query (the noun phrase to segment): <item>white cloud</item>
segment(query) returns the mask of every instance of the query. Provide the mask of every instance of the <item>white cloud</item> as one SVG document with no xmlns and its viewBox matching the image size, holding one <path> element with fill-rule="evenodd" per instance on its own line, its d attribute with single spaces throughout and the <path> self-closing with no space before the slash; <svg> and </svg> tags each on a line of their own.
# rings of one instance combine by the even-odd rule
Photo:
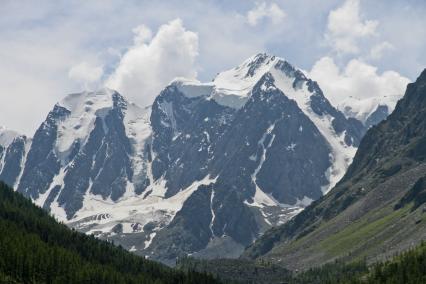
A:
<svg viewBox="0 0 426 284">
<path fill-rule="evenodd" d="M 326 40 L 337 53 L 344 54 L 346 53 L 351 54 L 355 54 L 359 52 L 358 40 L 362 38 L 374 35 L 378 25 L 378 21 L 370 20 L 363 20 L 360 14 L 360 0 L 346 0 L 344 4 L 336 9 L 330 12 L 328 18 L 327 32 L 325 36 Z"/>
<path fill-rule="evenodd" d="M 256 26 L 259 22 L 266 18 L 268 18 L 273 22 L 271 23 L 277 24 L 281 22 L 286 17 L 286 13 L 275 3 L 270 3 L 269 5 L 265 2 L 261 3 L 257 2 L 252 10 L 248 11 L 247 15 L 247 19 L 248 23 L 252 26 Z"/>
<path fill-rule="evenodd" d="M 92 65 L 86 62 L 82 62 L 76 65 L 75 65 L 70 69 L 68 73 L 68 77 L 72 80 L 80 84 L 81 84 L 84 89 L 88 89 L 93 88 L 94 85 L 98 83 L 101 78 L 103 74 L 103 67 L 101 66 Z"/>
<path fill-rule="evenodd" d="M 140 40 L 150 46 L 159 26 L 176 18 L 181 18 L 189 30 L 196 32 L 199 38 L 199 55 L 196 60 L 196 68 L 189 68 L 197 71 L 197 76 L 201 81 L 209 80 L 218 72 L 235 66 L 254 53 L 265 51 L 287 58 L 290 62 L 309 70 L 315 60 L 324 54 L 324 37 L 322 33 L 327 30 L 327 19 L 323 17 L 345 1 L 323 1 L 302 0 L 294 1 L 270 0 L 238 1 L 195 1 L 191 0 L 175 1 L 135 1 L 117 0 L 113 1 L 86 1 L 79 6 L 70 1 L 2 1 L 0 12 L 0 72 L 0 124 L 30 134 L 38 127 L 54 104 L 68 93 L 81 91 L 81 85 L 69 79 L 70 67 L 80 62 L 102 65 L 107 76 L 112 73 L 129 45 L 138 46 L 132 41 L 139 41 L 130 31 L 142 23 L 155 28 L 152 33 L 146 28 L 146 33 L 138 32 Z M 380 24 L 372 35 L 359 38 L 355 41 L 360 57 L 372 61 L 370 55 L 373 45 L 387 40 L 394 46 L 393 50 L 383 50 L 383 57 L 374 61 L 381 70 L 395 70 L 414 79 L 424 67 L 426 60 L 426 28 L 425 6 L 422 1 L 386 0 L 360 2 L 359 22 L 365 26 L 367 19 L 379 20 Z M 273 24 L 271 17 L 256 18 L 257 27 L 253 28 L 248 22 L 247 11 L 257 7 L 256 3 L 264 2 L 266 11 L 273 2 L 286 11 L 285 23 L 263 28 L 264 24 Z M 363 12 L 376 16 L 372 18 L 362 16 Z M 339 56 L 339 61 L 348 59 Z M 392 51 L 392 59 L 387 55 Z"/>
<path fill-rule="evenodd" d="M 318 82 L 325 95 L 333 105 L 341 109 L 347 105 L 349 105 L 353 108 L 359 107 L 358 113 L 354 116 L 362 120 L 366 118 L 365 116 L 375 109 L 378 103 L 383 103 L 389 105 L 392 109 L 397 100 L 404 94 L 406 87 L 410 80 L 394 71 L 386 71 L 381 74 L 377 73 L 377 68 L 358 59 L 351 59 L 342 71 L 331 57 L 323 57 L 315 63 L 312 69 L 309 73 L 310 77 Z"/>
<path fill-rule="evenodd" d="M 176 19 L 160 27 L 157 33 L 153 37 L 151 32 L 146 26 L 140 26 L 134 29 L 134 45 L 130 47 L 122 57 L 115 71 L 106 82 L 107 86 L 118 91 L 133 101 L 141 105 L 146 105 L 151 104 L 160 91 L 175 77 L 182 77 L 195 78 L 197 74 L 195 66 L 195 60 L 198 54 L 198 37 L 196 33 L 189 31 L 184 28 L 181 19 Z"/>
<path fill-rule="evenodd" d="M 369 57 L 372 59 L 377 60 L 382 58 L 385 53 L 394 49 L 394 46 L 390 43 L 386 41 L 385 41 L 378 44 L 374 45 L 370 51 L 370 53 Z"/>
<path fill-rule="evenodd" d="M 137 45 L 142 45 L 148 41 L 150 41 L 152 38 L 152 32 L 148 27 L 144 25 L 140 25 L 132 30 L 134 34 L 134 44 Z"/>
</svg>

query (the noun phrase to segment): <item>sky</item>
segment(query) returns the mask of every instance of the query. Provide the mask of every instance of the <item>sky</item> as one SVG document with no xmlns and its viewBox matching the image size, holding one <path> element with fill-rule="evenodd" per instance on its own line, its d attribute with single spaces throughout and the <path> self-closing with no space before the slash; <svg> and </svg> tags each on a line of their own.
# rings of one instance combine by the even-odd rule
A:
<svg viewBox="0 0 426 284">
<path fill-rule="evenodd" d="M 357 95 L 367 97 L 372 93 L 395 94 L 403 93 L 408 82 L 413 81 L 426 66 L 426 0 L 282 0 L 271 1 L 223 0 L 135 1 L 130 0 L 68 1 L 29 1 L 1 0 L 0 12 L 0 124 L 31 136 L 57 102 L 70 93 L 96 89 L 106 86 L 117 90 L 130 100 L 142 106 L 149 105 L 163 88 L 176 77 L 185 77 L 202 81 L 211 81 L 217 73 L 236 66 L 252 55 L 263 52 L 282 57 L 318 82 L 326 95 L 339 96 Z"/>
</svg>

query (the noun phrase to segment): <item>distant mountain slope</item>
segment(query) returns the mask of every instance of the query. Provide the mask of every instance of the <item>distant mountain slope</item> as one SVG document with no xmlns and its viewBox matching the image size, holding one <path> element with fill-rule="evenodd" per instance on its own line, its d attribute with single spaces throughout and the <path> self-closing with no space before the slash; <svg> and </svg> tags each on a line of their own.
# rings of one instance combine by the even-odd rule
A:
<svg viewBox="0 0 426 284">
<path fill-rule="evenodd" d="M 27 199 L 15 192 L 3 183 L 0 184 L 0 282 L 5 283 L 113 283 L 219 283 L 211 277 L 203 274 L 190 272 L 178 272 L 159 264 L 144 259 L 104 241 L 97 240 L 93 237 L 78 233 L 57 222 L 44 211 L 34 205 Z"/>
<path fill-rule="evenodd" d="M 380 259 L 413 246 L 426 238 L 425 180 L 426 176 L 426 69 L 414 83 L 408 85 L 404 98 L 398 102 L 394 112 L 384 121 L 369 130 L 362 141 L 352 163 L 344 177 L 330 193 L 312 204 L 287 224 L 268 231 L 243 254 L 245 258 L 262 258 L 281 263 L 290 269 L 300 269 L 319 265 L 337 258 L 352 260 L 367 257 L 368 261 Z"/>
<path fill-rule="evenodd" d="M 285 60 L 268 54 L 257 54 L 236 67 L 218 74 L 212 82 L 204 83 L 183 79 L 176 79 L 160 93 L 150 107 L 140 108 L 115 91 L 107 89 L 68 95 L 54 106 L 31 140 L 18 142 L 15 138 L 16 151 L 8 146 L 0 174 L 9 184 L 66 223 L 77 230 L 119 243 L 129 250 L 172 264 L 178 256 L 190 254 L 197 257 L 210 258 L 218 256 L 238 257 L 244 249 L 269 228 L 284 223 L 334 186 L 347 170 L 366 128 L 357 119 L 347 118 L 328 101 L 317 84 Z"/>
<path fill-rule="evenodd" d="M 26 153 L 30 147 L 31 141 L 27 137 L 16 132 L 5 128 L 0 126 L 0 180 L 5 182 L 10 185 L 14 185 L 20 178 L 20 174 L 24 166 L 25 159 Z"/>
<path fill-rule="evenodd" d="M 337 108 L 343 112 L 346 117 L 353 117 L 361 121 L 368 128 L 377 124 L 383 120 L 386 119 L 389 114 L 392 113 L 398 101 L 402 96 L 403 94 L 399 95 L 391 95 L 384 97 L 375 97 L 360 99 L 350 97 L 339 103 L 337 103 Z"/>
</svg>

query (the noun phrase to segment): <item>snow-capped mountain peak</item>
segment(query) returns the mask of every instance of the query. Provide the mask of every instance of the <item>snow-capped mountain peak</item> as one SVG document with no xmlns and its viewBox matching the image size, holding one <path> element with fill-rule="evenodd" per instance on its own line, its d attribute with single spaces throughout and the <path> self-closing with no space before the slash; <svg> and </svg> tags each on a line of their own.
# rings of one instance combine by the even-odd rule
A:
<svg viewBox="0 0 426 284">
<path fill-rule="evenodd" d="M 337 108 L 343 112 L 347 117 L 353 117 L 361 121 L 368 127 L 378 123 L 385 118 L 391 113 L 392 113 L 397 103 L 402 96 L 403 95 L 387 95 L 382 97 L 378 96 L 374 96 L 369 98 L 347 97 L 342 100 L 337 102 Z"/>
<path fill-rule="evenodd" d="M 6 147 L 10 145 L 16 137 L 20 136 L 20 134 L 18 132 L 11 130 L 3 126 L 0 126 L 0 146 Z"/>
<path fill-rule="evenodd" d="M 116 111 L 123 120 L 127 136 L 132 140 L 132 144 L 136 149 L 140 149 L 149 135 L 149 122 L 150 108 L 143 109 L 131 102 L 115 91 L 107 88 L 104 88 L 93 92 L 87 92 L 77 93 L 68 95 L 55 106 L 55 108 L 63 108 L 66 115 L 58 121 L 58 125 L 56 145 L 56 154 L 63 162 L 67 162 L 72 151 L 78 145 L 84 145 L 89 137 L 95 126 L 97 119 L 102 123 L 104 131 L 108 133 L 108 124 L 105 120 L 106 116 L 112 111 Z"/>
<path fill-rule="evenodd" d="M 304 73 L 289 63 L 285 59 L 264 53 L 260 53 L 251 57 L 236 67 L 219 73 L 211 83 L 200 83 L 199 81 L 179 79 L 175 80 L 173 84 L 187 97 L 206 96 L 221 105 L 235 109 L 241 109 L 249 100 L 253 93 L 254 87 L 263 79 L 262 91 L 277 89 L 286 97 L 296 102 L 299 108 L 317 127 L 332 149 L 330 156 L 332 164 L 328 172 L 329 185 L 323 187 L 324 192 L 332 188 L 343 175 L 351 160 L 356 150 L 362 128 L 355 120 L 348 121 L 340 111 L 327 100 L 317 83 L 307 78 Z M 344 131 L 345 127 L 350 129 Z"/>
<path fill-rule="evenodd" d="M 68 95 L 61 101 L 56 106 L 65 108 L 69 113 L 66 119 L 63 120 L 58 127 L 58 138 L 56 142 L 58 153 L 64 153 L 70 150 L 74 142 L 84 143 L 88 137 L 94 126 L 95 121 L 97 117 L 103 117 L 112 109 L 114 105 L 112 96 L 114 92 L 113 91 L 106 89 L 94 92 L 85 92 Z"/>
<path fill-rule="evenodd" d="M 175 86 L 177 88 L 188 97 L 191 98 L 202 96 L 209 96 L 213 90 L 214 86 L 214 84 L 210 82 L 211 83 L 202 83 L 199 81 L 194 79 L 180 78 L 182 77 L 178 78 L 175 78 L 170 84 L 171 86 Z"/>
<path fill-rule="evenodd" d="M 219 104 L 236 109 L 240 109 L 248 100 L 254 87 L 262 78 L 266 73 L 275 73 L 280 72 L 292 80 L 307 80 L 304 74 L 288 63 L 285 59 L 264 53 L 259 53 L 247 59 L 241 64 L 234 68 L 221 72 L 214 78 L 212 82 L 206 83 L 202 83 L 196 80 L 190 80 L 182 78 L 175 79 L 172 83 L 183 93 L 188 97 L 208 96 Z M 290 82 L 292 85 L 294 82 Z"/>
<path fill-rule="evenodd" d="M 91 112 L 92 109 L 96 110 L 104 108 L 111 108 L 113 105 L 112 100 L 113 102 L 112 95 L 117 92 L 107 88 L 103 88 L 96 91 L 92 92 L 87 91 L 79 93 L 69 94 L 57 104 L 66 108 L 71 112 L 80 114 L 84 112 Z"/>
<path fill-rule="evenodd" d="M 113 90 L 106 89 L 69 95 L 56 105 L 36 132 L 30 146 L 21 147 L 21 167 L 16 166 L 13 149 L 6 151 L 5 169 L 14 168 L 11 184 L 69 225 L 102 238 L 112 239 L 133 251 L 166 261 L 172 261 L 181 254 L 236 256 L 269 227 L 285 222 L 310 202 L 318 198 L 338 180 L 348 165 L 363 133 L 358 121 L 346 119 L 324 96 L 319 86 L 285 60 L 268 54 L 257 54 L 236 67 L 218 74 L 212 82 L 203 83 L 193 79 L 176 78 L 157 97 L 151 107 L 140 108 Z M 0 173 L 9 176 L 11 169 Z"/>
<path fill-rule="evenodd" d="M 236 109 L 240 109 L 247 101 L 250 97 L 250 93 L 253 88 L 265 74 L 276 68 L 283 66 L 293 68 L 288 62 L 281 58 L 264 53 L 259 53 L 249 58 L 236 67 L 219 73 L 211 82 L 203 83 L 197 80 L 182 78 L 177 78 L 172 81 L 170 85 L 176 87 L 184 94 L 190 98 L 202 96 L 206 96 L 215 101 L 221 105 Z"/>
<path fill-rule="evenodd" d="M 259 81 L 260 77 L 271 69 L 278 61 L 285 61 L 278 57 L 264 53 L 260 53 L 252 56 L 236 67 L 222 72 L 215 77 L 214 81 L 218 84 L 222 81 L 226 82 L 232 80 L 250 80 Z"/>
<path fill-rule="evenodd" d="M 284 62 L 283 59 L 263 53 L 260 53 L 249 58 L 240 65 L 236 67 L 220 73 L 213 80 L 214 90 L 212 97 L 217 103 L 234 108 L 241 108 L 247 101 L 253 88 L 262 77 L 280 62 Z"/>
</svg>

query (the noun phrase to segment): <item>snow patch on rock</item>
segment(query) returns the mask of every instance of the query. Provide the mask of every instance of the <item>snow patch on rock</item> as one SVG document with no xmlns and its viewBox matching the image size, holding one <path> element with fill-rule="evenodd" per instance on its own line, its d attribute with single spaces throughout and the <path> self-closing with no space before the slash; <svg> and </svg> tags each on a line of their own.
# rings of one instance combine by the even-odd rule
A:
<svg viewBox="0 0 426 284">
<path fill-rule="evenodd" d="M 97 117 L 103 118 L 113 107 L 113 100 L 112 96 L 114 91 L 105 88 L 94 92 L 82 92 L 84 93 L 71 94 L 65 97 L 58 105 L 65 108 L 70 111 L 70 115 L 58 125 L 58 135 L 55 148 L 57 156 L 65 163 L 74 144 L 78 142 L 83 146 L 87 140 L 94 127 L 94 124 Z"/>
</svg>

